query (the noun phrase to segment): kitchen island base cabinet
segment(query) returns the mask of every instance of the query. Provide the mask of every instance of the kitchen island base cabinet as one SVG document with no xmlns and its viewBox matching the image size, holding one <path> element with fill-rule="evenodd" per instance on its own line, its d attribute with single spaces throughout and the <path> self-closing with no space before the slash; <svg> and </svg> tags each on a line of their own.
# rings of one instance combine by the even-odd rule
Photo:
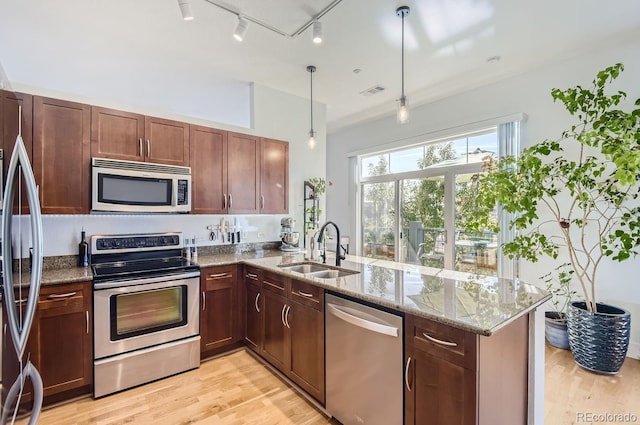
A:
<svg viewBox="0 0 640 425">
<path fill-rule="evenodd" d="M 250 267 L 245 267 L 245 302 L 246 312 L 245 343 L 254 351 L 323 406 L 325 401 L 324 346 L 324 290 L 308 283 L 290 279 L 281 275 Z"/>
<path fill-rule="evenodd" d="M 405 424 L 428 425 L 432 424 L 469 425 L 523 425 L 527 423 L 528 366 L 528 316 L 522 317 L 490 336 L 482 336 L 421 318 L 407 315 L 405 328 Z"/>
<path fill-rule="evenodd" d="M 219 353 L 241 343 L 242 337 L 241 316 L 239 312 L 239 302 L 238 265 L 226 265 L 206 268 L 201 269 L 201 312 L 200 316 L 201 352 L 201 358 L 205 358 Z"/>
</svg>

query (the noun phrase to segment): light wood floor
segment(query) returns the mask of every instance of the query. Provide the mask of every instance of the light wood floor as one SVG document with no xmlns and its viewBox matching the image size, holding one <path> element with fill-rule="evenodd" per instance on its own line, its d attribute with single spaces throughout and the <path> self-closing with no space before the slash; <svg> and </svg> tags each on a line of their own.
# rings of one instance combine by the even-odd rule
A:
<svg viewBox="0 0 640 425">
<path fill-rule="evenodd" d="M 337 424 L 328 419 L 244 350 L 205 362 L 198 369 L 97 400 L 89 398 L 45 410 L 41 415 L 39 423 L 45 425 L 97 424 L 110 425 L 130 423 L 135 424 L 174 425 L 179 424 L 213 424 L 300 425 Z M 576 416 L 578 412 L 635 414 L 640 422 L 640 360 L 627 359 L 618 375 L 612 376 L 595 374 L 584 370 L 575 364 L 570 352 L 546 346 L 546 358 L 545 425 L 579 424 Z M 23 420 L 16 423 L 23 425 L 28 422 Z"/>
<path fill-rule="evenodd" d="M 545 352 L 545 424 L 550 425 L 588 424 L 597 422 L 587 421 L 585 416 L 579 416 L 586 413 L 601 414 L 630 414 L 635 415 L 636 419 L 630 423 L 640 423 L 640 360 L 627 358 L 618 374 L 614 375 L 603 375 L 590 372 L 582 368 L 575 363 L 570 350 L 563 350 L 552 347 L 547 344 Z M 599 423 L 619 423 L 623 421 L 604 421 L 600 420 Z"/>
</svg>

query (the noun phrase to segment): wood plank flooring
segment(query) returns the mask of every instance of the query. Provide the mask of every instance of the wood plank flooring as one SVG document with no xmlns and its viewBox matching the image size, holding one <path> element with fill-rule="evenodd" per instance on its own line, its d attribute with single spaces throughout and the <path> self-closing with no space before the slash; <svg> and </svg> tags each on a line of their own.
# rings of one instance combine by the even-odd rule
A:
<svg viewBox="0 0 640 425">
<path fill-rule="evenodd" d="M 208 424 L 303 425 L 338 424 L 325 416 L 249 354 L 243 350 L 203 363 L 198 369 L 97 400 L 86 398 L 67 404 L 47 409 L 41 415 L 39 423 L 45 425 L 96 424 L 100 425 L 139 424 L 170 425 L 183 424 Z M 614 376 L 600 375 L 585 371 L 575 364 L 569 351 L 546 346 L 545 404 L 545 425 L 585 424 L 590 422 L 578 421 L 578 412 L 635 414 L 640 422 L 640 361 L 628 358 L 619 374 Z M 23 419 L 17 424 L 26 425 L 27 421 Z"/>
<path fill-rule="evenodd" d="M 627 358 L 618 374 L 614 375 L 605 375 L 592 373 L 582 368 L 576 364 L 570 351 L 554 348 L 547 344 L 545 351 L 545 425 L 558 425 L 604 423 L 620 423 L 624 421 L 587 420 L 586 414 L 631 414 L 637 418 L 629 423 L 640 423 L 640 360 Z"/>
</svg>

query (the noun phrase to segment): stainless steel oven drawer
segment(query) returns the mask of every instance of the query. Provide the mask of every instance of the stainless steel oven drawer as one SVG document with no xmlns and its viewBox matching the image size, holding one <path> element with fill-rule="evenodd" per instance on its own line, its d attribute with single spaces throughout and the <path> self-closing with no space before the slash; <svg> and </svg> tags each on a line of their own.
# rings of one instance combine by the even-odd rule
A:
<svg viewBox="0 0 640 425">
<path fill-rule="evenodd" d="M 100 360 L 94 361 L 94 397 L 100 397 L 129 388 L 199 367 L 200 361 L 200 335 L 190 338 L 160 345 Z"/>
</svg>

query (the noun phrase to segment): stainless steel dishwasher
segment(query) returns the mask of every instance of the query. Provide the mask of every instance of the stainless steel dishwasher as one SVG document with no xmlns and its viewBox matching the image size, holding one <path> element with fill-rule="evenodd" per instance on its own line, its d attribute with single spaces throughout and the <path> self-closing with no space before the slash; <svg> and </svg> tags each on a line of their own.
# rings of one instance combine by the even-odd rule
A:
<svg viewBox="0 0 640 425">
<path fill-rule="evenodd" d="M 380 310 L 340 297 L 328 294 L 325 296 L 326 314 L 326 410 L 344 425 L 376 424 L 385 425 L 403 424 L 403 320 L 401 316 Z"/>
</svg>

